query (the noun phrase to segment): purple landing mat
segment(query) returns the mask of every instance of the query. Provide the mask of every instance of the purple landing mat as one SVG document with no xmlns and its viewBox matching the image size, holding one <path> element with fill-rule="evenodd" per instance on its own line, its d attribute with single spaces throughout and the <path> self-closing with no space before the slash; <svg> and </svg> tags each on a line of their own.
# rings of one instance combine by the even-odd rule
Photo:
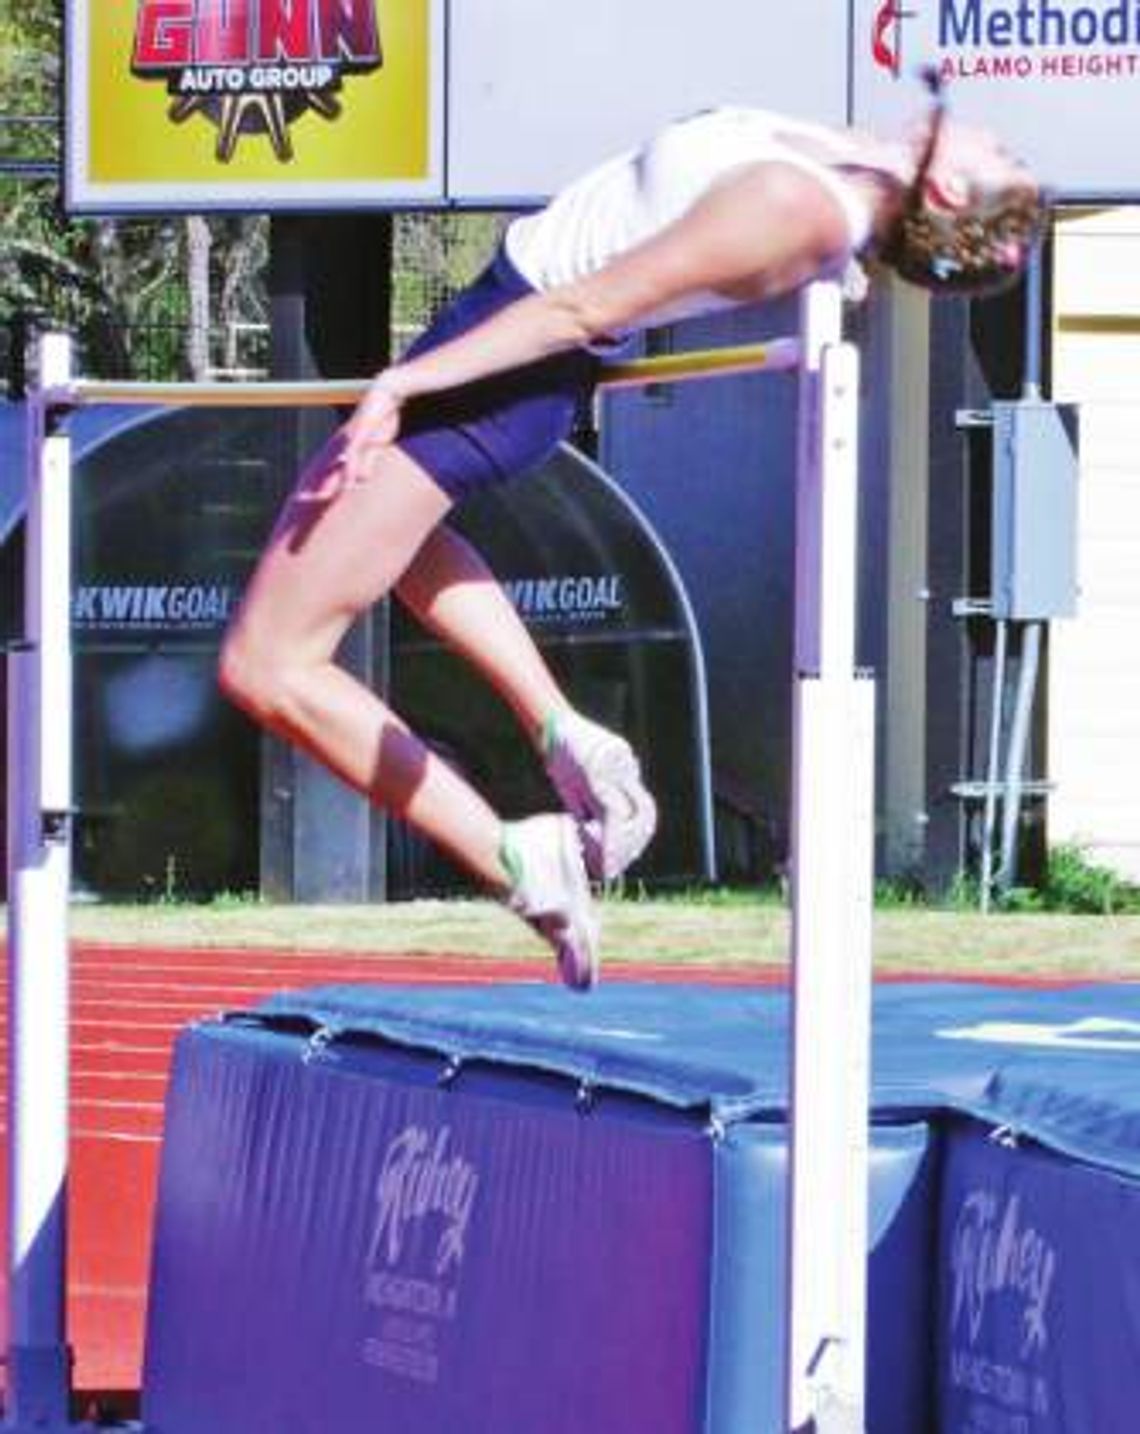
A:
<svg viewBox="0 0 1140 1434">
<path fill-rule="evenodd" d="M 190 1028 L 180 1040 L 171 1084 L 156 1229 L 143 1403 L 147 1427 L 170 1434 L 555 1434 L 728 1434 L 777 1427 L 781 1360 L 787 996 L 773 991 L 609 985 L 586 1000 L 538 985 L 477 989 L 339 987 L 279 994 L 258 1010 Z M 1130 985 L 1039 991 L 948 984 L 880 987 L 875 996 L 867 1429 L 873 1434 L 1042 1434 L 1134 1428 L 1140 1280 L 1132 1262 L 1140 1164 L 1140 988 Z M 1108 1318 L 1082 1318 L 1100 1300 Z"/>
</svg>

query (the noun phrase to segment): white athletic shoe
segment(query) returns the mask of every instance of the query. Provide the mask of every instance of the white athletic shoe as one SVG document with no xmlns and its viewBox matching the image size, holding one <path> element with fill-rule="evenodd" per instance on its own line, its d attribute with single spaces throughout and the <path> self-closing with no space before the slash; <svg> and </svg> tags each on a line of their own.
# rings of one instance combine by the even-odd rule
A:
<svg viewBox="0 0 1140 1434">
<path fill-rule="evenodd" d="M 568 815 L 546 814 L 504 824 L 502 860 L 512 884 L 506 904 L 532 926 L 554 949 L 562 981 L 573 990 L 588 991 L 597 981 L 599 961 L 599 921 L 594 907 L 576 824 Z"/>
<path fill-rule="evenodd" d="M 627 740 L 571 710 L 558 713 L 549 721 L 545 737 L 545 767 L 551 781 L 569 812 L 579 821 L 587 869 L 593 878 L 606 881 L 620 876 L 641 854 L 657 829 L 656 803 L 643 783 L 637 758 Z"/>
</svg>

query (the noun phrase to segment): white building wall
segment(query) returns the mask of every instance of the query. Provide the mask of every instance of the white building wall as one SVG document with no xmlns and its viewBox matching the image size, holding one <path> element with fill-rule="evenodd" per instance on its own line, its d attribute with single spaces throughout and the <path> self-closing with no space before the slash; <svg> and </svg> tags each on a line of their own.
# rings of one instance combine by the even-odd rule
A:
<svg viewBox="0 0 1140 1434">
<path fill-rule="evenodd" d="M 1053 625 L 1050 651 L 1048 772 L 1057 786 L 1049 805 L 1049 842 L 1078 841 L 1092 859 L 1140 881 L 1140 208 L 1103 211 L 1062 221 L 1056 246 L 1053 397 L 1081 405 L 1081 449 L 1079 549 L 1079 616 Z"/>
</svg>

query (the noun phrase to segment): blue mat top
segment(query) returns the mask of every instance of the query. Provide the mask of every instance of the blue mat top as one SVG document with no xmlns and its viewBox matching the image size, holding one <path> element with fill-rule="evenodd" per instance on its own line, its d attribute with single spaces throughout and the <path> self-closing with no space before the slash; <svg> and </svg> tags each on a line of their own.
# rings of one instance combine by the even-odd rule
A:
<svg viewBox="0 0 1140 1434">
<path fill-rule="evenodd" d="M 258 1006 L 253 1016 L 265 1025 L 296 1021 L 327 1036 L 370 1035 L 457 1061 L 476 1059 L 564 1075 L 578 1084 L 633 1092 L 681 1109 L 707 1109 L 723 1120 L 781 1116 L 786 1107 L 789 1002 L 785 992 L 761 989 L 609 983 L 587 998 L 573 998 L 557 987 L 535 984 L 471 988 L 331 986 L 279 993 Z M 1095 985 L 1043 991 L 935 982 L 878 986 L 875 992 L 873 1034 L 873 1109 L 881 1120 L 951 1109 L 1011 1128 L 1076 1157 L 1140 1175 L 1140 984 Z"/>
</svg>

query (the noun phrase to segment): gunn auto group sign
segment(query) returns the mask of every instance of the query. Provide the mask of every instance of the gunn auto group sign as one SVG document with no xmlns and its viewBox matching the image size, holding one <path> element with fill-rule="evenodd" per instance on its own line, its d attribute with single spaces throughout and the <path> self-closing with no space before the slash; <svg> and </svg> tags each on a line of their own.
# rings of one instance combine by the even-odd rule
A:
<svg viewBox="0 0 1140 1434">
<path fill-rule="evenodd" d="M 949 0 L 861 0 L 857 21 L 854 110 L 859 121 L 877 127 L 897 122 L 916 109 L 913 76 L 920 65 L 932 63 L 949 83 L 951 103 L 962 116 L 994 126 L 1062 195 L 1104 192 L 1130 198 L 1140 191 L 1140 173 L 1133 137 L 1140 114 L 1136 86 L 1140 78 L 1140 3 L 1136 0 Z"/>
<path fill-rule="evenodd" d="M 68 203 L 76 210 L 322 207 L 435 198 L 441 193 L 441 0 L 74 0 L 69 7 Z"/>
</svg>

